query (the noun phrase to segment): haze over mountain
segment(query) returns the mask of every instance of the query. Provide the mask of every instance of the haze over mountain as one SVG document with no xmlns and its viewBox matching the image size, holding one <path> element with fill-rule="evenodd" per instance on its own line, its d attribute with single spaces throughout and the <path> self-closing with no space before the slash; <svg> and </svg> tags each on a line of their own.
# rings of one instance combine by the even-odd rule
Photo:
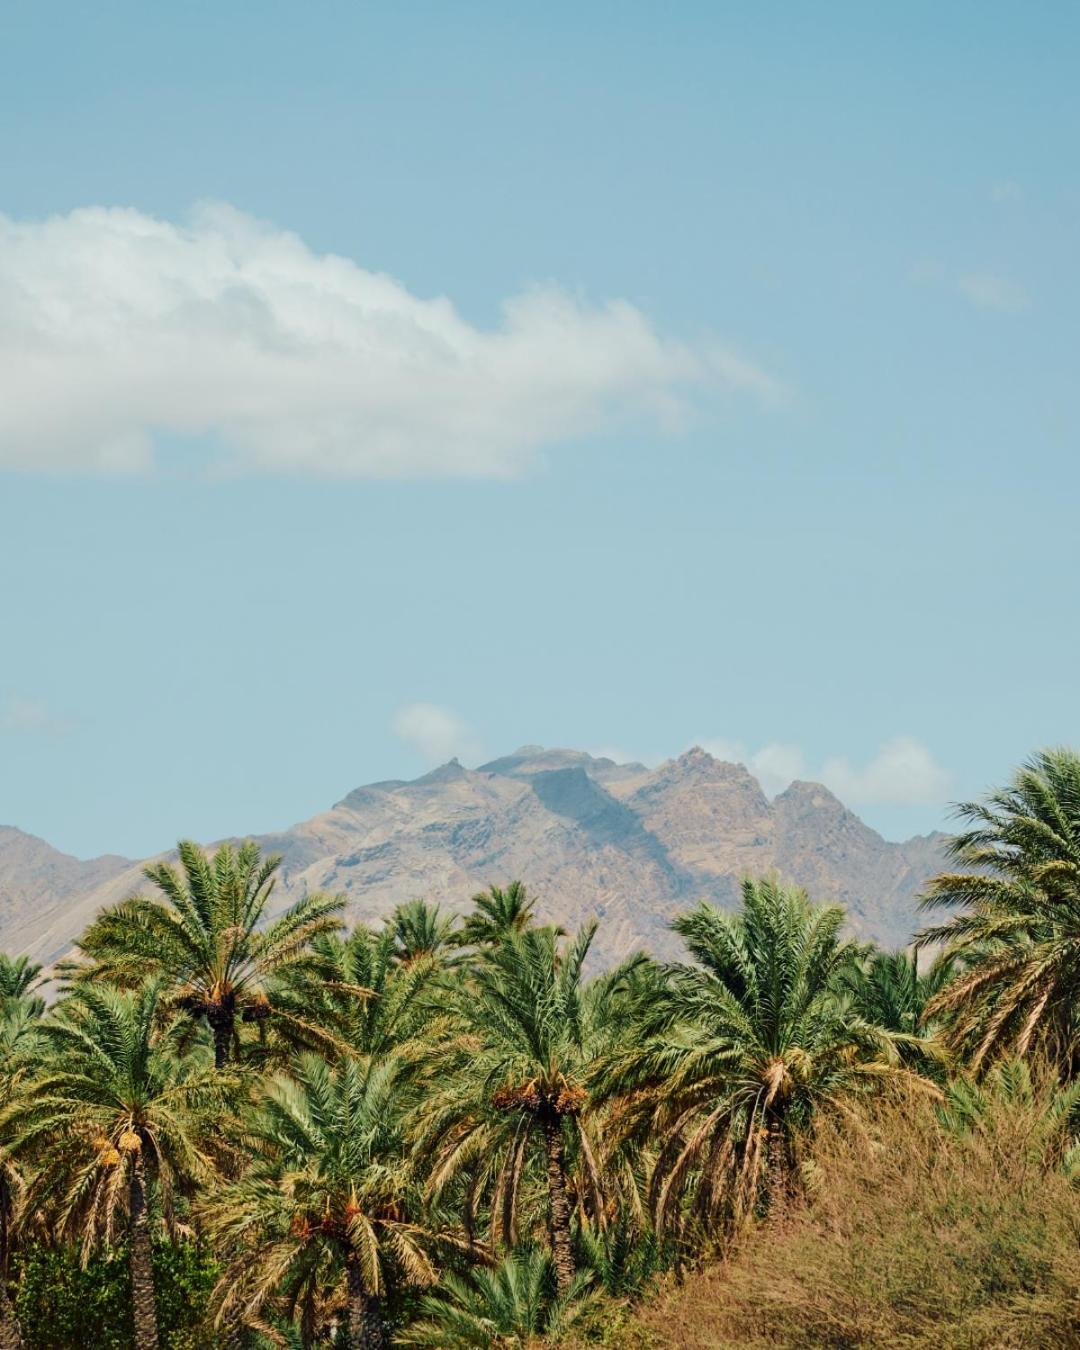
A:
<svg viewBox="0 0 1080 1350">
<path fill-rule="evenodd" d="M 308 890 L 343 891 L 351 919 L 376 920 L 400 901 L 419 896 L 462 910 L 476 890 L 521 877 L 537 896 L 541 915 L 572 929 L 594 914 L 603 919 L 595 951 L 609 961 L 643 945 L 664 956 L 679 950 L 668 928 L 671 917 L 701 897 L 731 907 L 742 875 L 772 872 L 806 887 L 814 897 L 844 902 L 855 932 L 891 946 L 905 943 L 918 925 L 914 899 L 928 877 L 942 866 L 945 836 L 939 833 L 898 842 L 885 841 L 820 784 L 796 781 L 771 801 L 745 766 L 719 761 L 697 747 L 653 769 L 573 751 L 528 746 L 471 771 L 452 761 L 413 781 L 385 781 L 356 788 L 328 811 L 257 842 L 283 858 L 274 911 Z M 0 947 L 50 962 L 58 958 L 98 910 L 142 887 L 141 863 L 109 856 L 82 863 L 13 828 L 0 827 Z"/>
</svg>

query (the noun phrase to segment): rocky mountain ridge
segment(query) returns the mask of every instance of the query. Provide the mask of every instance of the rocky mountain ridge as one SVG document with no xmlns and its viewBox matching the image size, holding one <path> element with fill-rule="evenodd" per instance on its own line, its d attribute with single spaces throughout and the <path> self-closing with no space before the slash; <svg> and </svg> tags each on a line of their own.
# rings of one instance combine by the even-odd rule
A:
<svg viewBox="0 0 1080 1350">
<path fill-rule="evenodd" d="M 401 901 L 420 895 L 460 911 L 476 890 L 520 877 L 536 892 L 541 914 L 571 929 L 595 914 L 603 919 L 596 949 L 602 960 L 615 959 L 642 945 L 664 956 L 679 950 L 667 926 L 673 915 L 702 897 L 732 907 L 741 876 L 775 872 L 819 897 L 846 904 L 854 932 L 890 945 L 904 944 L 918 925 L 914 900 L 927 878 L 942 866 L 945 835 L 933 834 L 897 843 L 884 840 L 819 784 L 795 782 L 771 801 L 745 766 L 718 761 L 698 747 L 653 769 L 567 750 L 528 746 L 471 771 L 454 760 L 417 779 L 379 782 L 356 788 L 328 811 L 280 832 L 259 837 L 262 848 L 282 854 L 281 880 L 272 902 L 279 909 L 309 889 L 340 891 L 346 894 L 350 919 L 376 920 Z M 58 958 L 98 910 L 141 887 L 141 864 L 111 856 L 81 863 L 16 830 L 0 827 L 0 948 L 29 952 L 48 963 Z"/>
</svg>

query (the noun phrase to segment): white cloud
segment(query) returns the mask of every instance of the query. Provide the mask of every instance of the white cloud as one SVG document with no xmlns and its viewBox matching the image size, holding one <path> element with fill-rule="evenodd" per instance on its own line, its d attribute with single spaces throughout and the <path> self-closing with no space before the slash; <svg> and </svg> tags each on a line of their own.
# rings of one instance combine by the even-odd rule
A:
<svg viewBox="0 0 1080 1350">
<path fill-rule="evenodd" d="M 749 751 L 742 743 L 719 740 L 708 740 L 701 743 L 703 748 L 717 759 L 742 764 L 751 771 L 768 794 L 773 795 L 781 791 L 806 772 L 805 756 L 797 746 L 781 743 L 770 743 L 755 751 Z"/>
<path fill-rule="evenodd" d="M 971 303 L 980 308 L 1009 312 L 1017 312 L 1027 308 L 1031 302 L 1027 291 L 1020 285 L 1006 278 L 988 273 L 975 273 L 960 277 L 957 283 L 958 289 Z"/>
<path fill-rule="evenodd" d="M 65 734 L 70 728 L 68 723 L 54 714 L 44 702 L 11 694 L 0 701 L 0 730 L 10 733 L 39 736 L 54 737 Z"/>
<path fill-rule="evenodd" d="M 703 392 L 732 388 L 767 397 L 776 387 L 770 376 L 718 343 L 681 342 L 660 336 L 641 312 L 623 300 L 595 306 L 550 285 L 507 298 L 496 329 L 479 329 L 462 318 L 447 298 L 420 299 L 386 274 L 366 270 L 348 258 L 314 252 L 296 236 L 221 205 L 200 208 L 179 225 L 129 209 L 83 208 L 36 223 L 0 217 L 0 465 L 40 470 L 143 471 L 153 464 L 155 436 L 203 440 L 219 469 L 368 477 L 509 476 L 524 470 L 542 448 L 643 419 L 668 430 L 680 427 Z"/>
<path fill-rule="evenodd" d="M 466 723 L 452 711 L 434 704 L 421 702 L 405 706 L 396 713 L 392 722 L 392 728 L 395 734 L 420 753 L 424 760 L 434 765 L 444 763 L 453 758 L 474 762 L 481 757 L 481 750 L 473 733 Z"/>
<path fill-rule="evenodd" d="M 798 746 L 772 742 L 756 751 L 748 751 L 743 743 L 720 740 L 707 740 L 699 743 L 716 758 L 744 764 L 758 779 L 767 793 L 773 796 L 798 778 L 821 782 L 848 806 L 883 805 L 937 805 L 943 803 L 949 792 L 950 776 L 934 759 L 930 751 L 914 738 L 899 736 L 885 743 L 865 765 L 859 767 L 843 756 L 830 757 L 816 770 L 809 766 L 806 756 Z"/>
<path fill-rule="evenodd" d="M 948 773 L 936 762 L 928 749 L 911 737 L 896 737 L 883 745 L 872 759 L 862 768 L 854 767 L 844 756 L 827 759 L 821 770 L 821 781 L 847 804 L 925 805 L 942 803 L 948 794 L 950 781 Z"/>
</svg>

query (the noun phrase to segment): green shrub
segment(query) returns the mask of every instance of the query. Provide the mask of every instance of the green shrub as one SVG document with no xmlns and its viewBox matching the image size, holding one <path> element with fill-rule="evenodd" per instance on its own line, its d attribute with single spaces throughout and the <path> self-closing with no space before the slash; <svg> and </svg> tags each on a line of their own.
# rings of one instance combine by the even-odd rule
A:
<svg viewBox="0 0 1080 1350">
<path fill-rule="evenodd" d="M 130 1274 L 126 1245 L 119 1247 L 109 1256 L 94 1255 L 84 1269 L 75 1250 L 31 1245 L 22 1252 L 17 1306 L 26 1350 L 130 1350 L 133 1337 Z M 163 1243 L 154 1248 L 154 1267 L 159 1325 L 163 1350 L 212 1350 L 214 1339 L 203 1327 L 209 1296 L 216 1277 L 216 1269 L 206 1252 L 195 1242 Z"/>
</svg>

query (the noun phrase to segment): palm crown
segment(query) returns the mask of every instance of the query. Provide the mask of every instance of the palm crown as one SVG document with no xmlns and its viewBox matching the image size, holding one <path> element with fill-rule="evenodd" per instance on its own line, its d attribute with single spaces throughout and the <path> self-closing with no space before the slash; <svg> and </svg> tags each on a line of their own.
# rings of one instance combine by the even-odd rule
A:
<svg viewBox="0 0 1080 1350">
<path fill-rule="evenodd" d="M 419 951 L 404 961 L 396 915 L 377 932 L 358 924 L 346 937 L 328 933 L 315 939 L 312 950 L 320 962 L 320 979 L 312 981 L 305 975 L 296 985 L 292 995 L 306 1000 L 309 1019 L 333 1030 L 350 1054 L 377 1060 L 400 1050 L 420 1038 L 438 1012 L 428 994 L 442 967 L 437 955 Z"/>
<path fill-rule="evenodd" d="M 217 1066 L 224 1067 L 234 1052 L 238 1019 L 256 1020 L 273 1015 L 308 1038 L 319 1031 L 299 1011 L 272 1003 L 273 980 L 321 969 L 312 940 L 340 927 L 341 897 L 318 894 L 306 896 L 265 927 L 261 925 L 281 860 L 276 855 L 261 859 L 257 845 L 249 841 L 236 849 L 225 843 L 211 857 L 189 840 L 178 844 L 180 868 L 162 862 L 146 868 L 145 875 L 161 891 L 162 899 L 137 895 L 102 913 L 77 944 L 89 964 L 74 968 L 77 978 L 131 987 L 147 977 L 162 978 L 175 1005 L 212 1028 Z"/>
<path fill-rule="evenodd" d="M 382 1303 L 393 1276 L 424 1285 L 435 1278 L 424 1248 L 425 1230 L 408 1219 L 409 1181 L 402 1130 L 407 1093 L 405 1065 L 394 1057 L 375 1064 L 348 1060 L 334 1069 L 317 1056 L 303 1055 L 294 1063 L 292 1075 L 271 1080 L 257 1109 L 246 1119 L 241 1136 L 257 1160 L 244 1177 L 221 1188 L 204 1209 L 210 1230 L 233 1256 L 219 1282 L 220 1321 L 256 1319 L 268 1303 L 280 1294 L 290 1315 L 297 1309 L 309 1319 L 320 1289 L 345 1287 L 350 1345 L 373 1350 L 386 1344 Z"/>
<path fill-rule="evenodd" d="M 521 880 L 513 880 L 505 888 L 494 885 L 473 896 L 473 910 L 465 919 L 460 930 L 459 940 L 462 945 L 485 946 L 497 944 L 509 935 L 524 931 L 532 926 L 535 903 Z"/>
<path fill-rule="evenodd" d="M 706 1222 L 750 1211 L 758 1202 L 767 1176 L 770 1202 L 779 1203 L 791 1177 L 793 1137 L 818 1107 L 841 1099 L 867 1081 L 895 1071 L 896 1039 L 866 1020 L 837 997 L 837 979 L 857 961 L 860 947 L 839 935 L 845 915 L 837 906 L 811 907 L 804 892 L 771 881 L 743 882 L 743 910 L 733 916 L 704 903 L 674 923 L 697 964 L 675 966 L 642 1004 L 637 1026 L 601 1067 L 604 1093 L 618 1100 L 618 1126 L 624 1133 L 645 1130 L 656 1136 L 660 1152 L 653 1176 L 652 1195 L 661 1229 L 677 1220 L 679 1196 L 693 1189 L 696 1217 Z"/>
<path fill-rule="evenodd" d="M 1066 750 L 1042 751 L 1018 770 L 1010 784 L 981 803 L 965 802 L 956 811 L 969 826 L 950 843 L 951 856 L 967 870 L 944 873 L 931 882 L 923 902 L 927 908 L 958 907 L 943 921 L 920 934 L 920 943 L 940 943 L 965 966 L 962 972 L 934 998 L 930 1011 L 948 1015 L 951 1038 L 958 1048 L 970 1049 L 976 1069 L 987 1057 L 1011 1050 L 1023 1054 L 1036 1039 L 1053 1058 L 1075 1070 L 1080 1054 L 1080 781 L 1080 755 Z"/>
</svg>

